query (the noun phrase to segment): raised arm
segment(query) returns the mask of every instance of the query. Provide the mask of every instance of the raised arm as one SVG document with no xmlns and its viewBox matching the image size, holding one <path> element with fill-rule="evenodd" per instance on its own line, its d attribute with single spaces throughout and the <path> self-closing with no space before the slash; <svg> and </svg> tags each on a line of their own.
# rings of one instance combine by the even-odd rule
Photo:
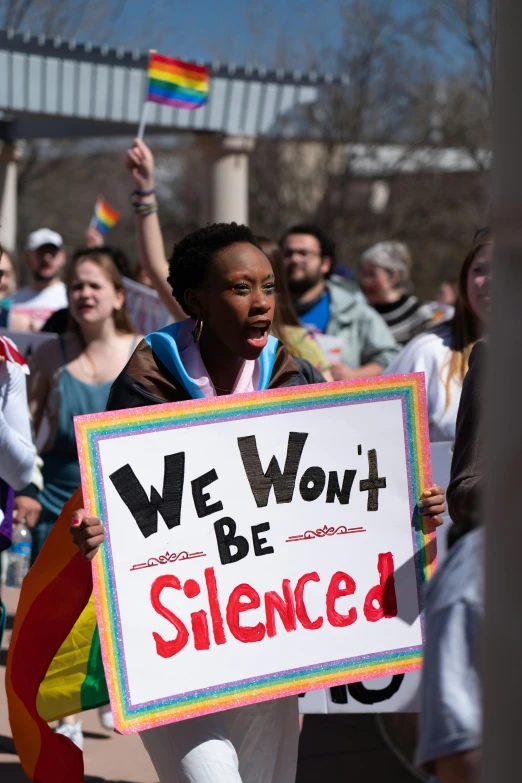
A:
<svg viewBox="0 0 522 783">
<path fill-rule="evenodd" d="M 168 271 L 168 263 L 166 257 L 157 210 L 148 214 L 135 213 L 135 225 L 140 263 L 142 267 L 150 277 L 157 292 L 176 322 L 187 317 L 173 296 L 171 287 L 167 281 Z M 143 204 L 154 204 L 156 200 L 154 189 L 154 159 L 151 151 L 143 141 L 135 139 L 133 146 L 127 153 L 126 165 L 134 184 L 135 191 L 141 191 L 141 194 L 135 194 L 135 200 Z"/>
</svg>

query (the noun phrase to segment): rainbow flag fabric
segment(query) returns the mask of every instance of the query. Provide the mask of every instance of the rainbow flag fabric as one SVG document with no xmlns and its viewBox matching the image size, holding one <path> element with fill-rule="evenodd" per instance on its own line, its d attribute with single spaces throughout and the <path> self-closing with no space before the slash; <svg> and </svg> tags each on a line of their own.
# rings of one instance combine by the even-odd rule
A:
<svg viewBox="0 0 522 783">
<path fill-rule="evenodd" d="M 73 511 L 83 506 L 82 491 L 78 490 L 65 506 L 34 565 L 24 580 L 16 615 L 7 661 L 6 681 L 9 715 L 13 737 L 21 763 L 29 779 L 35 783 L 84 783 L 83 753 L 66 737 L 53 733 L 47 721 L 106 704 L 108 697 L 102 665 L 92 592 L 91 566 L 81 555 L 68 533 Z"/>
<path fill-rule="evenodd" d="M 154 53 L 151 53 L 149 59 L 148 74 L 149 80 L 147 100 L 153 102 L 180 108 L 191 109 L 196 109 L 207 102 L 209 90 L 209 77 L 207 68 Z"/>
<path fill-rule="evenodd" d="M 94 208 L 94 212 L 92 222 L 93 227 L 97 229 L 100 233 L 105 234 L 117 224 L 121 215 L 114 209 L 101 197 L 99 197 L 96 202 Z"/>
</svg>

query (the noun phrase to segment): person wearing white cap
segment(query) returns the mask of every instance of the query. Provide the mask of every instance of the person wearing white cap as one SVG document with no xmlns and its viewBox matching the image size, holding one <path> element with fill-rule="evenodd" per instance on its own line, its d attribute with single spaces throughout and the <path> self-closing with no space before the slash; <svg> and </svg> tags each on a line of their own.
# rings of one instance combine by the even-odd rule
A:
<svg viewBox="0 0 522 783">
<path fill-rule="evenodd" d="M 61 280 L 60 276 L 66 260 L 62 237 L 58 233 L 47 228 L 41 228 L 31 233 L 28 238 L 24 257 L 29 271 L 29 286 L 23 288 L 13 294 L 11 301 L 10 315 L 25 316 L 27 330 L 35 331 L 39 330 L 45 321 L 57 310 L 67 307 L 67 297 L 66 286 Z"/>
</svg>

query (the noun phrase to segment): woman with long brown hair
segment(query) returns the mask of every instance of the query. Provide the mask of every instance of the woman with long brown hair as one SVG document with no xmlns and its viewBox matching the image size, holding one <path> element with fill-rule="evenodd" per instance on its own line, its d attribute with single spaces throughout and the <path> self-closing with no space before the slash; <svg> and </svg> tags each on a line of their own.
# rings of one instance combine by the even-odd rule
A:
<svg viewBox="0 0 522 783">
<path fill-rule="evenodd" d="M 44 418 L 49 422 L 50 432 L 42 449 L 44 489 L 36 495 L 42 509 L 33 532 L 33 561 L 40 550 L 63 505 L 80 482 L 80 476 L 73 422 L 73 416 L 104 410 L 112 382 L 122 369 L 136 345 L 137 340 L 125 303 L 125 294 L 121 275 L 110 257 L 105 253 L 94 250 L 78 251 L 74 256 L 68 282 L 68 290 L 70 319 L 68 331 L 57 339 L 43 344 L 33 355 L 29 383 L 29 405 L 37 433 Z"/>
<path fill-rule="evenodd" d="M 458 278 L 458 295 L 453 320 L 412 340 L 388 367 L 385 374 L 399 374 L 413 372 L 425 372 L 430 436 L 431 441 L 454 441 L 456 419 L 463 381 L 468 369 L 469 356 L 476 341 L 483 335 L 488 318 L 491 300 L 491 266 L 493 253 L 494 237 L 490 229 L 484 228 L 476 232 L 472 245 L 461 266 Z"/>
<path fill-rule="evenodd" d="M 29 404 L 36 432 L 45 418 L 50 431 L 41 452 L 43 463 L 43 490 L 31 485 L 24 490 L 41 510 L 31 517 L 33 544 L 32 559 L 35 560 L 61 511 L 63 505 L 81 481 L 73 420 L 74 416 L 104 411 L 113 381 L 126 364 L 138 341 L 125 302 L 125 293 L 122 276 L 111 257 L 102 250 L 88 249 L 78 251 L 73 258 L 67 286 L 69 305 L 69 322 L 67 331 L 56 339 L 43 344 L 32 356 L 28 390 Z M 56 731 L 67 736 L 81 748 L 83 744 L 81 722 L 72 717 L 62 720 Z"/>
</svg>

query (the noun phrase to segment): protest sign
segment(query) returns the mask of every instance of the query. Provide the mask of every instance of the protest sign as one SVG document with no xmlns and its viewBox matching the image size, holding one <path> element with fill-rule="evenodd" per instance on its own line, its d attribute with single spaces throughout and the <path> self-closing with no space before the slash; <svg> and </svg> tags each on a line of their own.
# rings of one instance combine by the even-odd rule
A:
<svg viewBox="0 0 522 783">
<path fill-rule="evenodd" d="M 134 326 L 136 333 L 145 335 L 161 329 L 172 322 L 172 318 L 156 291 L 124 276 L 124 284 L 126 295 L 126 304 Z"/>
<path fill-rule="evenodd" d="M 419 695 L 421 671 L 413 671 L 403 674 L 397 674 L 390 677 L 377 678 L 364 682 L 355 682 L 320 691 L 312 691 L 302 695 L 299 700 L 299 711 L 304 714 L 371 713 L 418 712 L 420 706 Z M 431 457 L 433 482 L 447 489 L 449 483 L 453 446 L 452 442 L 431 443 Z M 447 534 L 452 522 L 447 512 L 443 517 L 443 524 L 436 530 L 437 546 L 437 561 L 439 566 L 447 551 Z"/>
<path fill-rule="evenodd" d="M 0 335 L 5 336 L 13 341 L 26 360 L 30 358 L 31 354 L 42 344 L 51 340 L 59 340 L 58 335 L 50 332 L 34 332 L 28 331 L 26 332 L 13 330 L 6 328 L 0 328 Z"/>
<path fill-rule="evenodd" d="M 314 332 L 314 336 L 324 353 L 328 361 L 332 364 L 340 363 L 342 360 L 342 339 L 338 336 L 323 334 L 318 332 Z"/>
<path fill-rule="evenodd" d="M 434 534 L 425 530 L 415 504 L 423 489 L 432 484 L 423 374 L 414 374 L 267 391 L 84 416 L 75 420 L 86 510 L 104 521 L 107 539 L 92 566 L 103 658 L 116 728 L 125 733 L 236 706 L 345 683 L 414 670 L 421 665 L 420 587 L 435 565 Z"/>
</svg>

